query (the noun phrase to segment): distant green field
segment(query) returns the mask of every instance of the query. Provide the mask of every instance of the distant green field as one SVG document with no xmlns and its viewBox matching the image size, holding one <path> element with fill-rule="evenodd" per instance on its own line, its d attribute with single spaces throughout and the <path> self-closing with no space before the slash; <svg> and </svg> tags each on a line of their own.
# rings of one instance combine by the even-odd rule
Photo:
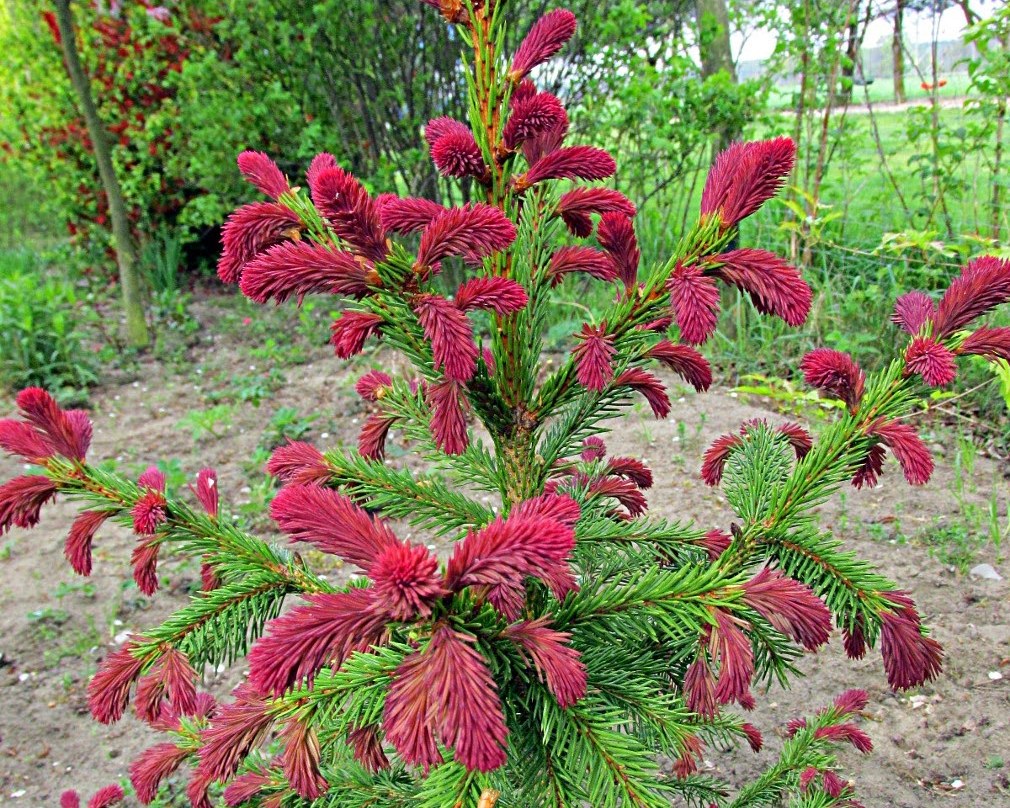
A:
<svg viewBox="0 0 1010 808">
<path fill-rule="evenodd" d="M 892 77 L 876 77 L 868 86 L 854 86 L 853 91 L 853 102 L 864 103 L 868 93 L 871 104 L 892 103 L 894 98 Z M 967 93 L 970 83 L 966 73 L 953 73 L 939 76 L 947 83 L 939 89 L 938 96 L 941 100 L 961 98 Z M 776 86 L 770 94 L 770 106 L 774 109 L 791 108 L 794 104 L 794 97 L 799 88 L 797 84 Z M 907 101 L 925 100 L 933 94 L 921 87 L 922 81 L 915 72 L 910 71 L 906 76 L 905 86 Z"/>
</svg>

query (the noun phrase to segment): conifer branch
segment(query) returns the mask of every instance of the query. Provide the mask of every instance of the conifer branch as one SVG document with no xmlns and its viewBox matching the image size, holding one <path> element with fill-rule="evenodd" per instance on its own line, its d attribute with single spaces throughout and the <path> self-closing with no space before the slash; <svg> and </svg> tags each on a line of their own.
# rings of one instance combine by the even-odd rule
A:
<svg viewBox="0 0 1010 808">
<path fill-rule="evenodd" d="M 451 489 L 443 483 L 431 477 L 389 467 L 382 463 L 344 452 L 332 451 L 324 455 L 330 477 L 330 484 L 366 501 L 369 506 L 394 519 L 407 519 L 412 524 L 432 529 L 441 534 L 463 528 L 480 526 L 492 520 L 493 514 L 488 508 Z"/>
</svg>

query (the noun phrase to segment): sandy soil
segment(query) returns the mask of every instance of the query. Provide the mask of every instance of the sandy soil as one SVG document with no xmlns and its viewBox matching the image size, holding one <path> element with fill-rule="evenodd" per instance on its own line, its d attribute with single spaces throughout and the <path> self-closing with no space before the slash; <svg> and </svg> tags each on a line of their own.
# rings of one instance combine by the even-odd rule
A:
<svg viewBox="0 0 1010 808">
<path fill-rule="evenodd" d="M 843 658 L 837 637 L 824 651 L 801 660 L 808 677 L 795 683 L 791 693 L 774 690 L 762 699 L 752 720 L 766 733 L 767 749 L 758 755 L 710 753 L 710 765 L 739 783 L 773 757 L 781 727 L 791 715 L 821 706 L 846 687 L 864 687 L 872 695 L 865 724 L 877 748 L 872 756 L 844 755 L 862 801 L 869 806 L 1010 805 L 1009 769 L 1001 762 L 1010 756 L 1010 623 L 1007 581 L 974 580 L 935 560 L 915 538 L 937 524 L 956 523 L 963 505 L 987 505 L 994 478 L 1002 488 L 1001 513 L 1005 515 L 1006 484 L 989 461 L 977 460 L 969 486 L 958 485 L 951 451 L 939 455 L 937 473 L 928 488 L 911 490 L 892 468 L 880 488 L 825 505 L 823 518 L 848 544 L 911 592 L 949 654 L 942 679 L 914 693 L 895 695 L 886 687 L 879 653 L 855 664 Z M 150 601 L 123 583 L 133 538 L 115 527 L 101 532 L 91 579 L 76 578 L 62 559 L 63 540 L 76 509 L 60 501 L 46 510 L 40 527 L 29 532 L 15 530 L 0 542 L 0 803 L 22 806 L 53 806 L 61 790 L 74 786 L 86 793 L 125 776 L 129 761 L 156 737 L 132 718 L 111 727 L 98 726 L 87 714 L 85 687 L 97 664 L 129 632 L 152 624 L 180 605 L 199 577 L 195 566 L 166 565 L 162 590 Z M 245 370 L 249 359 L 226 340 L 207 338 L 190 352 L 190 372 L 184 375 L 154 362 L 142 366 L 135 379 L 98 389 L 91 399 L 96 430 L 91 458 L 115 458 L 120 469 L 135 473 L 154 460 L 176 459 L 189 476 L 205 463 L 218 467 L 222 497 L 234 507 L 252 496 L 244 467 L 259 442 L 263 419 L 281 405 L 323 414 L 307 437 L 323 446 L 353 443 L 362 411 L 346 367 L 317 347 L 309 351 L 309 362 L 286 371 L 288 384 L 257 409 L 241 404 L 220 439 L 194 439 L 176 424 L 187 410 L 203 408 L 209 386 L 199 380 L 222 370 Z M 657 482 L 648 496 L 654 513 L 726 528 L 729 515 L 719 491 L 705 488 L 696 476 L 701 454 L 711 439 L 753 416 L 776 416 L 723 390 L 698 397 L 683 392 L 667 422 L 656 422 L 641 411 L 615 424 L 608 442 L 611 453 L 645 457 Z M 1010 566 L 989 546 L 978 556 L 1010 579 Z M 229 670 L 208 680 L 211 691 L 227 692 L 239 672 Z M 18 463 L 0 458 L 0 481 L 19 473 Z M 212 312 L 203 310 L 201 320 L 212 323 Z"/>
</svg>

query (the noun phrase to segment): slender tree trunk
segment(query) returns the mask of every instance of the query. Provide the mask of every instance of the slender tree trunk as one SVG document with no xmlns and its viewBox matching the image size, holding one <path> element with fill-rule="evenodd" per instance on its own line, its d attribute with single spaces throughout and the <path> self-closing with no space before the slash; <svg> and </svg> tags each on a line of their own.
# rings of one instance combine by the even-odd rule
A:
<svg viewBox="0 0 1010 808">
<path fill-rule="evenodd" d="M 701 59 L 702 77 L 706 78 L 722 71 L 726 72 L 734 84 L 738 81 L 732 57 L 728 12 L 725 0 L 696 0 L 696 16 L 698 35 L 698 43 Z M 719 139 L 717 152 L 726 148 L 741 133 L 722 127 L 718 133 Z"/>
<path fill-rule="evenodd" d="M 894 19 L 892 46 L 893 82 L 895 103 L 904 103 L 906 99 L 904 76 L 903 23 L 903 17 L 906 0 L 896 0 Z"/>
<path fill-rule="evenodd" d="M 842 105 L 847 106 L 851 100 L 853 86 L 861 43 L 859 33 L 859 14 L 852 14 L 850 18 L 848 27 L 845 60 L 841 68 L 842 85 L 840 94 Z"/>
<path fill-rule="evenodd" d="M 793 139 L 797 149 L 797 156 L 789 180 L 787 194 L 789 199 L 794 202 L 799 198 L 796 189 L 801 185 L 802 139 L 811 86 L 810 74 L 811 64 L 810 24 L 809 5 L 804 2 L 803 29 L 799 37 L 800 47 L 799 93 L 796 106 Z M 799 256 L 799 232 L 793 228 L 790 232 L 790 261 L 795 264 Z M 787 221 L 792 221 L 796 218 L 791 208 L 787 214 Z"/>
<path fill-rule="evenodd" d="M 809 196 L 806 202 L 808 216 L 802 227 L 803 246 L 801 266 L 808 267 L 812 258 L 809 221 L 816 216 L 819 204 L 819 196 L 827 165 L 831 117 L 838 99 L 836 89 L 841 68 L 841 53 L 835 48 L 828 75 L 826 101 L 822 114 L 819 141 L 813 180 L 812 184 L 808 191 Z M 850 41 L 855 41 L 851 26 L 857 23 L 856 15 L 858 0 L 850 0 L 846 22 L 850 32 Z"/>
<path fill-rule="evenodd" d="M 121 188 L 114 167 L 106 131 L 101 121 L 92 95 L 90 83 L 79 57 L 72 11 L 68 0 L 55 0 L 56 15 L 68 75 L 81 107 L 92 143 L 101 181 L 107 198 L 116 250 L 128 342 L 133 347 L 141 348 L 149 345 L 149 336 L 141 297 L 136 249 L 132 237 Z"/>
<path fill-rule="evenodd" d="M 1003 166 L 1003 157 L 1006 122 L 1008 111 L 1008 100 L 1005 96 L 998 100 L 995 139 L 995 144 L 990 205 L 990 236 L 997 245 L 1000 243 L 1001 205 L 1001 189 Z M 1010 53 L 1010 37 L 1004 37 L 999 44 L 1005 53 Z"/>
</svg>

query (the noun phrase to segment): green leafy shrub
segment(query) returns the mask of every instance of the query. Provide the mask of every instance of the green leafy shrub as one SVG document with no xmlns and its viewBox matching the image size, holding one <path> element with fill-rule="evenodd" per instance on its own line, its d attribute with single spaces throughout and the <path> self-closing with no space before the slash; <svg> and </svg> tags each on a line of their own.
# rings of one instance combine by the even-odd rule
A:
<svg viewBox="0 0 1010 808">
<path fill-rule="evenodd" d="M 94 365 L 83 347 L 79 324 L 87 312 L 79 303 L 73 284 L 45 269 L 32 253 L 24 252 L 0 252 L 0 386 L 11 390 L 34 385 L 47 387 L 63 397 L 80 395 L 81 391 L 96 380 Z"/>
</svg>

